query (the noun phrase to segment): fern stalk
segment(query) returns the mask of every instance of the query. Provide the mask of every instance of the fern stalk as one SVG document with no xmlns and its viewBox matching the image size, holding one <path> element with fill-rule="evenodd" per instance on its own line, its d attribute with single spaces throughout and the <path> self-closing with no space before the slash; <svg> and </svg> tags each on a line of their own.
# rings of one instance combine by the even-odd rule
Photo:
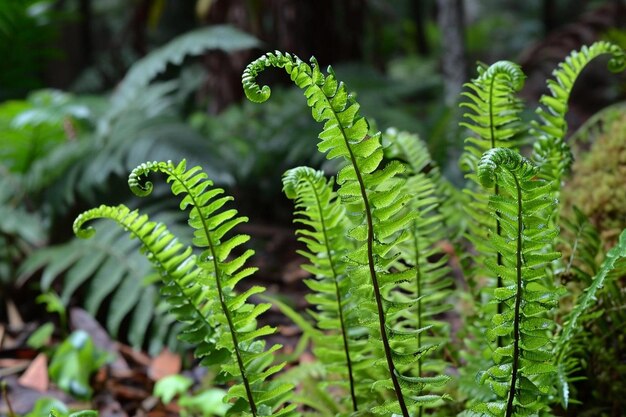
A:
<svg viewBox="0 0 626 417">
<path fill-rule="evenodd" d="M 510 340 L 508 345 L 496 348 L 491 355 L 496 364 L 481 374 L 480 381 L 488 381 L 493 392 L 505 401 L 479 403 L 473 410 L 498 416 L 511 417 L 520 413 L 537 412 L 547 406 L 546 390 L 556 370 L 548 333 L 554 326 L 553 320 L 548 319 L 552 308 L 557 304 L 558 295 L 554 288 L 544 286 L 543 282 L 548 273 L 549 263 L 560 257 L 560 253 L 544 251 L 546 243 L 555 238 L 558 232 L 544 215 L 555 202 L 550 193 L 550 184 L 535 178 L 537 168 L 515 151 L 503 148 L 496 148 L 484 153 L 478 167 L 478 177 L 484 187 L 491 188 L 496 181 L 503 186 L 504 196 L 491 196 L 490 205 L 492 215 L 500 213 L 503 220 L 504 236 L 494 239 L 495 247 L 503 253 L 503 266 L 492 264 L 491 268 L 502 273 L 504 277 L 510 284 L 494 290 L 494 299 L 506 306 L 503 313 L 495 315 L 487 332 L 490 338 L 505 336 Z M 513 248 L 508 243 L 512 241 L 516 242 Z"/>
<path fill-rule="evenodd" d="M 513 340 L 513 361 L 511 382 L 505 416 L 511 417 L 513 410 L 513 400 L 515 396 L 520 353 L 519 351 L 520 335 L 520 310 L 522 299 L 522 231 L 523 227 L 522 216 L 522 191 L 517 176 L 513 175 L 515 183 L 517 195 L 517 229 L 516 252 L 516 289 L 514 313 Z M 499 303 L 499 314 L 501 314 L 501 309 L 502 303 Z M 502 265 L 500 257 L 500 261 L 498 265 Z"/>
</svg>

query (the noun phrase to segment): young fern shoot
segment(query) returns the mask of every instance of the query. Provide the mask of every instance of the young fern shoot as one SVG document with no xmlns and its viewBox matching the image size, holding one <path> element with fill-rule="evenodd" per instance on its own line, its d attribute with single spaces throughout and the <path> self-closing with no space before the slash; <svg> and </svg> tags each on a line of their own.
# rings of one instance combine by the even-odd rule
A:
<svg viewBox="0 0 626 417">
<path fill-rule="evenodd" d="M 626 69 L 626 56 L 623 49 L 619 46 L 606 41 L 600 41 L 588 46 L 583 46 L 580 51 L 573 51 L 559 66 L 553 73 L 554 79 L 548 80 L 549 95 L 543 95 L 540 100 L 541 105 L 536 111 L 540 121 L 533 121 L 533 128 L 531 132 L 537 139 L 534 143 L 532 160 L 539 168 L 538 175 L 552 183 L 554 192 L 560 190 L 561 182 L 569 172 L 573 159 L 570 147 L 565 141 L 565 136 L 567 132 L 567 123 L 565 118 L 568 108 L 568 101 L 575 82 L 579 75 L 590 62 L 601 55 L 610 55 L 608 67 L 612 72 L 619 72 Z"/>
<path fill-rule="evenodd" d="M 545 397 L 552 394 L 550 387 L 556 368 L 553 364 L 551 341 L 554 323 L 549 317 L 551 310 L 559 303 L 556 289 L 544 286 L 543 279 L 546 273 L 547 264 L 559 258 L 560 254 L 556 252 L 544 252 L 546 245 L 558 236 L 558 228 L 550 226 L 550 220 L 542 216 L 547 207 L 556 204 L 550 193 L 550 183 L 536 179 L 537 168 L 516 152 L 510 149 L 496 148 L 485 152 L 478 166 L 478 178 L 483 186 L 491 189 L 497 181 L 507 195 L 494 195 L 490 201 L 491 212 L 502 220 L 502 235 L 491 236 L 495 246 L 502 255 L 502 266 L 492 261 L 488 265 L 496 273 L 502 276 L 503 286 L 494 291 L 495 301 L 504 304 L 503 312 L 493 316 L 487 335 L 493 339 L 504 336 L 506 343 L 492 351 L 492 359 L 495 364 L 480 375 L 481 382 L 487 382 L 499 400 L 476 404 L 472 410 L 497 417 L 534 414 L 545 408 L 547 403 Z"/>
<path fill-rule="evenodd" d="M 313 340 L 316 356 L 329 368 L 342 369 L 340 385 L 347 379 L 353 411 L 358 411 L 358 404 L 353 367 L 356 351 L 355 341 L 349 341 L 349 326 L 346 309 L 348 305 L 348 281 L 343 260 L 349 250 L 349 244 L 345 238 L 346 226 L 346 216 L 345 209 L 339 202 L 333 188 L 333 180 L 326 181 L 323 172 L 307 167 L 297 167 L 286 172 L 283 177 L 283 189 L 288 198 L 295 200 L 296 209 L 294 221 L 309 227 L 298 230 L 299 240 L 307 245 L 308 251 L 297 251 L 311 262 L 302 268 L 316 276 L 315 280 L 308 279 L 304 283 L 314 292 L 306 297 L 310 303 L 317 306 L 317 311 L 313 313 L 319 327 L 329 332 Z"/>
<path fill-rule="evenodd" d="M 190 323 L 180 338 L 198 345 L 196 353 L 207 364 L 219 363 L 223 371 L 239 381 L 230 388 L 226 398 L 233 403 L 229 412 L 251 417 L 270 416 L 295 417 L 295 405 L 284 405 L 293 387 L 289 384 L 265 380 L 282 369 L 284 364 L 273 365 L 273 353 L 281 347 L 277 344 L 266 350 L 264 341 L 258 338 L 273 333 L 274 329 L 268 325 L 257 329 L 256 318 L 269 308 L 269 304 L 252 305 L 246 302 L 250 296 L 265 291 L 262 287 L 254 286 L 242 294 L 236 294 L 234 286 L 242 279 L 254 273 L 255 269 L 244 266 L 253 253 L 251 249 L 238 256 L 231 256 L 231 252 L 250 238 L 246 235 L 236 235 L 228 237 L 234 227 L 248 219 L 238 216 L 235 209 L 224 209 L 225 204 L 233 198 L 220 196 L 224 190 L 215 187 L 198 166 L 187 171 L 185 161 L 177 165 L 167 162 L 151 162 L 140 165 L 129 176 L 129 186 L 139 196 L 149 195 L 153 189 L 150 182 L 142 183 L 140 179 L 152 172 L 167 173 L 173 194 L 183 196 L 180 206 L 181 210 L 189 209 L 189 225 L 195 229 L 192 244 L 203 251 L 198 256 L 192 255 L 190 248 L 184 249 L 163 226 L 148 221 L 147 215 L 138 217 L 137 212 L 131 212 L 123 206 L 116 208 L 101 207 L 80 215 L 75 224 L 76 233 L 80 235 L 90 234 L 80 228 L 84 222 L 96 217 L 106 217 L 114 219 L 141 240 L 150 258 L 161 269 L 166 285 L 163 291 L 179 319 Z"/>
<path fill-rule="evenodd" d="M 136 238 L 140 241 L 142 250 L 159 271 L 164 285 L 161 290 L 177 320 L 185 324 L 181 339 L 196 345 L 196 356 L 202 358 L 216 354 L 215 330 L 209 318 L 208 310 L 209 304 L 199 300 L 206 300 L 210 296 L 208 278 L 202 269 L 197 266 L 196 257 L 192 252 L 192 248 L 184 245 L 162 224 L 150 221 L 147 215 L 140 215 L 137 210 L 132 211 L 124 205 L 114 207 L 102 205 L 78 215 L 73 225 L 74 233 L 79 237 L 85 239 L 92 237 L 96 231 L 93 227 L 84 227 L 86 223 L 101 218 L 113 220 L 130 233 L 131 237 Z"/>
<path fill-rule="evenodd" d="M 269 98 L 271 89 L 267 86 L 259 87 L 255 80 L 256 76 L 267 67 L 284 68 L 296 85 L 303 90 L 315 121 L 325 123 L 317 149 L 327 153 L 327 159 L 341 158 L 347 163 L 337 175 L 338 193 L 343 203 L 355 206 L 349 210 L 354 216 L 353 227 L 348 234 L 358 244 L 358 248 L 349 254 L 351 286 L 362 293 L 358 295 L 367 301 L 373 292 L 374 306 L 364 301 L 362 316 L 368 327 L 379 334 L 370 338 L 374 348 L 381 352 L 385 360 L 388 377 L 373 384 L 376 388 L 391 388 L 396 398 L 372 409 L 377 414 L 397 413 L 405 417 L 410 417 L 409 406 L 419 403 L 419 398 L 410 394 L 405 396 L 402 390 L 413 393 L 419 392 L 421 385 L 417 382 L 405 379 L 398 369 L 398 365 L 406 367 L 415 362 L 415 355 L 408 352 L 399 352 L 393 349 L 391 339 L 395 336 L 388 330 L 387 311 L 394 302 L 386 298 L 391 289 L 415 275 L 411 268 L 404 271 L 392 271 L 390 267 L 394 263 L 397 245 L 409 237 L 407 226 L 411 223 L 413 216 L 402 209 L 412 196 L 404 194 L 403 183 L 396 178 L 405 169 L 402 164 L 393 162 L 379 170 L 384 155 L 380 142 L 380 132 L 370 136 L 368 121 L 358 114 L 359 105 L 348 93 L 345 85 L 337 80 L 333 71 L 329 66 L 327 77 L 323 75 L 317 62 L 312 57 L 310 65 L 291 55 L 278 52 L 266 54 L 249 64 L 243 74 L 242 81 L 247 97 L 254 102 L 264 102 Z M 374 367 L 377 361 L 371 360 Z"/>
<path fill-rule="evenodd" d="M 465 176 L 478 186 L 478 189 L 464 189 L 469 196 L 471 203 L 464 206 L 471 220 L 469 224 L 469 239 L 480 254 L 472 274 L 476 280 L 480 275 L 491 277 L 490 272 L 484 265 L 495 257 L 498 265 L 502 265 L 502 256 L 492 245 L 487 232 L 493 228 L 495 222 L 495 235 L 502 236 L 501 218 L 492 218 L 488 207 L 489 195 L 501 195 L 500 185 L 496 182 L 491 190 L 486 190 L 480 186 L 477 176 L 477 166 L 483 153 L 494 148 L 518 148 L 523 127 L 520 121 L 520 114 L 523 108 L 521 101 L 517 96 L 524 84 L 525 76 L 518 65 L 508 61 L 499 61 L 486 68 L 478 67 L 479 77 L 464 86 L 469 90 L 462 94 L 469 100 L 460 104 L 469 110 L 463 115 L 468 121 L 460 124 L 473 132 L 477 136 L 467 138 L 461 165 L 469 172 Z M 502 287 L 502 277 L 497 274 L 493 288 Z M 502 313 L 502 303 L 496 303 L 497 314 Z M 502 346 L 503 340 L 499 337 L 496 341 L 496 346 Z"/>
</svg>

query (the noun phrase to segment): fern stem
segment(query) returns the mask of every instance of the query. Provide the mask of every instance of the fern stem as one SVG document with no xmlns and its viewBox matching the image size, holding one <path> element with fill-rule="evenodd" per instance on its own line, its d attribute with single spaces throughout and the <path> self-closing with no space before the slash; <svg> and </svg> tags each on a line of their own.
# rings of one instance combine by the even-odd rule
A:
<svg viewBox="0 0 626 417">
<path fill-rule="evenodd" d="M 314 85 L 321 91 L 321 95 L 327 103 L 337 123 L 338 128 L 341 132 L 345 145 L 349 155 L 350 162 L 354 168 L 361 195 L 364 205 L 367 227 L 367 253 L 368 265 L 376 302 L 378 315 L 380 333 L 386 360 L 395 392 L 403 417 L 410 417 L 402 392 L 398 379 L 393 361 L 390 343 L 385 328 L 385 315 L 382 302 L 383 303 L 375 267 L 375 262 L 373 253 L 374 235 L 374 229 L 372 216 L 372 212 L 364 181 L 353 150 L 338 116 L 327 97 L 323 93 L 320 86 Z"/>
<path fill-rule="evenodd" d="M 413 226 L 414 230 L 413 237 L 415 256 L 416 280 L 417 315 L 417 322 L 416 327 L 418 330 L 423 327 L 421 317 L 422 319 L 422 302 L 421 297 L 422 291 L 422 281 L 421 283 L 422 273 L 419 260 L 420 259 L 419 238 L 417 222 L 413 222 Z M 417 369 L 418 377 L 422 377 L 422 360 L 421 356 L 417 360 Z M 417 351 L 420 351 L 422 344 L 422 332 L 417 332 Z M 419 406 L 417 417 L 422 417 L 423 413 L 423 407 Z"/>
<path fill-rule="evenodd" d="M 488 100 L 489 106 L 489 120 L 491 148 L 496 148 L 496 138 L 494 114 L 494 102 L 492 98 L 491 100 Z M 502 228 L 500 219 L 496 212 L 496 235 L 501 236 L 502 232 Z M 493 97 L 497 77 L 491 77 L 489 97 Z M 501 253 L 497 251 L 497 266 L 503 266 L 503 257 Z M 496 285 L 496 289 L 503 286 L 502 276 L 498 273 Z M 503 314 L 503 302 L 497 302 L 497 314 Z M 497 336 L 496 347 L 501 347 L 503 344 L 503 336 Z M 499 184 L 496 182 L 494 186 L 494 195 L 500 195 Z"/>
<path fill-rule="evenodd" d="M 355 390 L 355 386 L 352 367 L 352 362 L 350 356 L 348 337 L 344 317 L 342 302 L 342 297 L 339 286 L 338 278 L 329 243 L 325 219 L 321 214 L 323 211 L 318 193 L 314 193 L 318 210 L 320 219 L 322 234 L 323 232 L 324 243 L 332 274 L 335 288 L 338 311 L 341 328 L 342 337 L 344 349 L 346 356 L 346 363 L 348 370 L 348 374 L 350 386 L 350 391 L 353 408 L 353 411 L 358 411 L 358 405 Z M 309 178 L 305 179 L 310 183 L 311 188 L 315 190 L 315 186 Z"/>
<path fill-rule="evenodd" d="M 518 228 L 517 233 L 516 264 L 516 273 L 517 289 L 515 301 L 513 336 L 513 358 L 511 382 L 507 404 L 505 417 L 511 417 L 513 414 L 513 402 L 515 395 L 516 384 L 519 365 L 520 319 L 520 314 L 522 295 L 522 232 L 523 228 L 522 213 L 522 191 L 517 176 L 513 175 L 515 181 L 517 192 L 517 203 L 518 207 L 517 220 L 517 224 Z"/>
<path fill-rule="evenodd" d="M 391 352 L 391 349 L 385 327 L 385 314 L 383 309 L 381 293 L 375 268 L 375 262 L 373 252 L 374 233 L 373 222 L 370 204 L 363 179 L 352 150 L 344 134 L 343 136 L 350 156 L 351 162 L 354 167 L 362 198 L 364 202 L 367 226 L 367 250 L 368 264 L 376 301 L 379 321 L 379 326 L 381 337 L 386 359 L 394 389 L 403 417 L 410 417 L 409 413 L 403 397 L 401 387 L 397 378 L 396 371 Z"/>
</svg>

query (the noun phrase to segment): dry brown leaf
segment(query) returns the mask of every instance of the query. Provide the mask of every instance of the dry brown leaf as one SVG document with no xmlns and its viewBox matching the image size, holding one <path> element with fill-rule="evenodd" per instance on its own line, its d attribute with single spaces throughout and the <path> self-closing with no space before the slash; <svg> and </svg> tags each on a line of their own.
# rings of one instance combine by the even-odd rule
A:
<svg viewBox="0 0 626 417">
<path fill-rule="evenodd" d="M 18 383 L 23 386 L 42 392 L 46 392 L 49 387 L 49 381 L 47 365 L 47 358 L 45 354 L 41 353 L 34 359 L 26 370 L 18 380 Z"/>
<path fill-rule="evenodd" d="M 153 359 L 148 369 L 148 376 L 155 381 L 167 376 L 176 374 L 181 371 L 182 361 L 179 355 L 171 352 L 168 349 L 164 349 L 158 356 Z"/>
</svg>

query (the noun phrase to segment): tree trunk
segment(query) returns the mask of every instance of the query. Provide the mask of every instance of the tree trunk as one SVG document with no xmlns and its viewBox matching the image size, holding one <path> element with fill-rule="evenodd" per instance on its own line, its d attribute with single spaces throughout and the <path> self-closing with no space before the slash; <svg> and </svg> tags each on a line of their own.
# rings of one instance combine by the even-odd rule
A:
<svg viewBox="0 0 626 417">
<path fill-rule="evenodd" d="M 463 85 L 467 78 L 464 33 L 464 23 L 463 0 L 437 0 L 438 10 L 438 24 L 441 32 L 442 50 L 442 69 L 444 80 L 444 97 L 446 105 L 453 106 L 457 101 Z"/>
</svg>

